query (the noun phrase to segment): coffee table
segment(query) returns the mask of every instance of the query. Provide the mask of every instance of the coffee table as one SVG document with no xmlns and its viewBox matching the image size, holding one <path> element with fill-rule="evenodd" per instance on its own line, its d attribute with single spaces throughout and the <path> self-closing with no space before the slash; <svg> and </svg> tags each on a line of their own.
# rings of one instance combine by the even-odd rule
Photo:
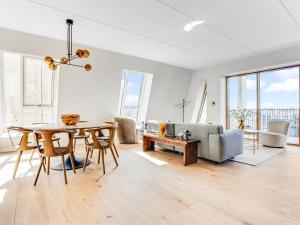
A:
<svg viewBox="0 0 300 225">
<path fill-rule="evenodd" d="M 197 139 L 183 140 L 181 139 L 176 137 L 174 138 L 162 136 L 156 135 L 158 134 L 148 133 L 144 133 L 142 134 L 143 138 L 143 150 L 146 151 L 154 150 L 154 146 L 155 142 L 159 142 L 160 143 L 184 148 L 183 161 L 184 166 L 186 166 L 197 162 L 198 150 L 198 143 L 201 141 Z"/>
<path fill-rule="evenodd" d="M 243 132 L 245 133 L 243 134 L 251 137 L 250 139 L 246 139 L 244 136 L 244 148 L 247 149 L 253 150 L 253 154 L 255 154 L 257 149 L 258 149 L 259 143 L 258 136 L 261 131 L 259 130 L 249 129 L 245 129 Z"/>
</svg>

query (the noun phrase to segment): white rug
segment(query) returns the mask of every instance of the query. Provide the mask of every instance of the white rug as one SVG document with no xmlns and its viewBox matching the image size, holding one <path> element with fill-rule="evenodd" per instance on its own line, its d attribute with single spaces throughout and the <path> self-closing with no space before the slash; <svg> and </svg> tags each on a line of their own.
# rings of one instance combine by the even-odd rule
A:
<svg viewBox="0 0 300 225">
<path fill-rule="evenodd" d="M 259 146 L 254 155 L 252 150 L 244 149 L 243 154 L 237 156 L 230 160 L 237 162 L 250 165 L 255 166 L 267 160 L 284 151 L 286 149 L 282 148 L 271 148 L 267 147 Z"/>
</svg>

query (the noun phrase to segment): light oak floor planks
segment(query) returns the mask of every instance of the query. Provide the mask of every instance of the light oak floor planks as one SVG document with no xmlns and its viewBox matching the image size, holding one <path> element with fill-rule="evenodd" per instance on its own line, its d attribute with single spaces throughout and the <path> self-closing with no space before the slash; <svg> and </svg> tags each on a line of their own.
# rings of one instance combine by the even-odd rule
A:
<svg viewBox="0 0 300 225">
<path fill-rule="evenodd" d="M 119 145 L 119 167 L 116 168 L 110 153 L 106 154 L 106 175 L 102 176 L 102 168 L 97 163 L 97 154 L 93 155 L 92 163 L 84 172 L 79 168 L 76 175 L 68 171 L 68 185 L 64 184 L 63 173 L 51 170 L 48 176 L 42 171 L 36 187 L 32 186 L 39 162 L 37 153 L 30 165 L 29 161 L 30 153 L 25 154 L 20 164 L 16 179 L 12 179 L 13 166 L 16 159 L 16 153 L 0 153 L 0 225 L 25 224 L 49 224 L 54 225 L 67 224 L 90 225 L 94 224 L 113 225 L 198 225 L 300 225 L 300 148 L 289 146 L 287 150 L 258 166 L 251 166 L 229 161 L 222 164 L 216 164 L 202 159 L 196 164 L 185 167 L 182 164 L 182 156 L 171 152 L 156 151 L 144 153 L 141 149 L 141 145 Z M 76 151 L 76 155 L 85 156 L 82 146 Z"/>
</svg>

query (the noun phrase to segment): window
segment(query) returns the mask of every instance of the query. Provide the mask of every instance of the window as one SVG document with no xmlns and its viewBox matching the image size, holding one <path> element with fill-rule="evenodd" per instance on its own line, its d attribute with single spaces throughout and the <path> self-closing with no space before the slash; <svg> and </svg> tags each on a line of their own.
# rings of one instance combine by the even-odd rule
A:
<svg viewBox="0 0 300 225">
<path fill-rule="evenodd" d="M 200 107 L 197 119 L 197 123 L 206 123 L 207 113 L 207 83 L 205 80 L 202 97 L 200 105 Z"/>
<path fill-rule="evenodd" d="M 289 67 L 263 71 L 252 74 L 249 74 L 227 77 L 227 124 L 229 128 L 235 128 L 237 125 L 236 119 L 231 116 L 231 111 L 239 107 L 247 110 L 248 114 L 245 125 L 249 128 L 254 129 L 266 130 L 268 122 L 273 119 L 290 120 L 290 126 L 288 142 L 291 144 L 300 144 L 299 131 L 299 86 L 300 76 L 299 72 L 300 68 L 298 65 L 293 67 Z"/>
<path fill-rule="evenodd" d="M 252 129 L 257 129 L 256 121 L 257 113 L 257 74 L 248 74 L 243 76 L 234 76 L 228 79 L 227 87 L 228 89 L 228 107 L 230 112 L 231 112 L 238 109 L 238 107 L 242 109 L 247 109 L 248 116 L 245 121 L 245 127 Z M 237 121 L 235 117 L 230 113 L 229 124 L 229 128 L 237 128 Z"/>
<path fill-rule="evenodd" d="M 0 66 L 1 70 L 0 74 L 1 78 L 1 106 L 3 114 L 1 120 L 1 124 L 2 132 L 8 125 L 23 124 L 27 124 L 39 122 L 53 122 L 56 118 L 56 109 L 54 106 L 54 94 L 55 74 L 51 72 L 41 58 L 20 55 L 20 54 L 0 52 L 0 56 L 1 62 Z"/>
<path fill-rule="evenodd" d="M 151 85 L 152 81 L 152 74 L 149 74 L 127 70 L 123 70 L 122 75 L 121 91 L 120 104 L 120 108 L 119 115 L 129 117 L 137 121 L 141 121 L 145 119 L 148 103 L 150 92 Z"/>
</svg>

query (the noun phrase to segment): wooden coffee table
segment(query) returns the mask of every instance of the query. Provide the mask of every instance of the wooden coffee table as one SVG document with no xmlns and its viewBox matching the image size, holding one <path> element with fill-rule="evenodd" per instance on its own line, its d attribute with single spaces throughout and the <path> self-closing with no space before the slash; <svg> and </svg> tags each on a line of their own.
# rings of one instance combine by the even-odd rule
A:
<svg viewBox="0 0 300 225">
<path fill-rule="evenodd" d="M 184 166 L 186 166 L 197 162 L 198 144 L 201 141 L 197 139 L 183 140 L 182 140 L 178 138 L 163 137 L 156 134 L 150 133 L 144 133 L 143 135 L 142 133 L 143 139 L 143 150 L 146 151 L 154 150 L 155 141 L 156 142 L 173 146 L 182 147 L 184 150 L 183 158 L 183 162 Z"/>
</svg>

